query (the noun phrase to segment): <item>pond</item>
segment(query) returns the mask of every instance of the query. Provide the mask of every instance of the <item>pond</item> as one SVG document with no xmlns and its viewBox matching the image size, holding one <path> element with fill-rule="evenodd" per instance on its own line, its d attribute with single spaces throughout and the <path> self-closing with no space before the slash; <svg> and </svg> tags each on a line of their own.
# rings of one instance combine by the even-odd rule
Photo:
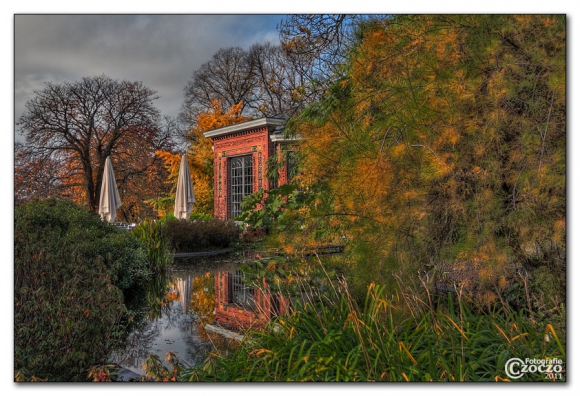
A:
<svg viewBox="0 0 580 396">
<path fill-rule="evenodd" d="M 220 258 L 212 260 L 197 260 L 181 258 L 175 260 L 174 265 L 164 274 L 158 275 L 145 289 L 134 295 L 128 304 L 135 313 L 133 329 L 127 337 L 125 349 L 113 352 L 112 361 L 120 366 L 140 375 L 144 375 L 143 365 L 149 354 L 155 354 L 163 360 L 168 352 L 172 351 L 183 362 L 191 366 L 201 364 L 212 350 L 225 349 L 229 340 L 217 335 L 206 332 L 204 325 L 214 323 L 216 302 L 215 279 L 218 273 L 234 271 L 239 262 Z"/>
<path fill-rule="evenodd" d="M 113 354 L 112 361 L 138 375 L 144 375 L 143 364 L 151 353 L 163 360 L 170 350 L 186 365 L 195 366 L 203 363 L 210 352 L 224 352 L 235 343 L 230 337 L 226 338 L 221 335 L 236 335 L 232 331 L 242 333 L 249 328 L 258 328 L 266 324 L 274 317 L 287 312 L 298 302 L 303 305 L 306 299 L 311 299 L 313 290 L 321 290 L 322 284 L 320 271 L 322 267 L 317 260 L 301 260 L 293 262 L 281 257 L 264 257 L 251 252 L 236 256 L 215 256 L 211 258 L 175 258 L 174 264 L 165 274 L 159 275 L 141 292 L 132 293 L 132 301 L 127 301 L 128 307 L 136 313 L 133 328 L 126 340 L 125 348 Z M 329 276 L 327 270 L 323 270 L 325 278 Z"/>
</svg>

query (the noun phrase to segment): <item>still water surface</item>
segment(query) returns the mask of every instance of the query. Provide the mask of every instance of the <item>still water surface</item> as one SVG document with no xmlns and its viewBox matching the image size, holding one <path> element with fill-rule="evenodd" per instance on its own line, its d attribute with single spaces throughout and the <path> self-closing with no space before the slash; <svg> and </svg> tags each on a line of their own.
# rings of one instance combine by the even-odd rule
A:
<svg viewBox="0 0 580 396">
<path fill-rule="evenodd" d="M 224 346 L 225 341 L 220 337 L 207 334 L 203 328 L 205 324 L 213 322 L 215 305 L 215 284 L 214 275 L 219 271 L 236 268 L 236 263 L 217 259 L 213 262 L 177 259 L 175 265 L 168 271 L 166 276 L 159 276 L 148 287 L 146 293 L 138 296 L 139 315 L 137 327 L 127 336 L 126 349 L 113 353 L 112 360 L 121 366 L 141 375 L 145 374 L 142 366 L 149 354 L 155 354 L 163 360 L 168 352 L 173 351 L 180 360 L 191 366 L 202 363 L 211 351 Z"/>
</svg>

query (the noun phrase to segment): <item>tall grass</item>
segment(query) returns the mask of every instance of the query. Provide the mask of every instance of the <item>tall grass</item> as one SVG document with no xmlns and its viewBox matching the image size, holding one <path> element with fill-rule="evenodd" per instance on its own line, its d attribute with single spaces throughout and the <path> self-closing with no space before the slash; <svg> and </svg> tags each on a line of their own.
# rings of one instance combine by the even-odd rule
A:
<svg viewBox="0 0 580 396">
<path fill-rule="evenodd" d="M 168 241 L 168 239 L 164 231 L 163 223 L 149 220 L 146 220 L 137 225 L 133 231 L 133 234 L 144 243 L 147 251 L 149 266 L 151 270 L 157 273 L 164 271 L 173 260 L 168 256 L 170 252 Z"/>
<path fill-rule="evenodd" d="M 397 323 L 395 319 L 395 308 L 385 297 L 384 287 L 370 284 L 364 303 L 360 307 L 349 292 L 345 281 L 317 295 L 285 317 L 276 319 L 262 332 L 255 331 L 229 356 L 216 355 L 209 358 L 203 368 L 184 372 L 180 379 L 200 381 L 444 381 L 509 381 L 504 370 L 505 361 L 513 357 L 546 359 L 556 357 L 565 360 L 565 346 L 550 324 L 541 327 L 527 319 L 524 315 L 503 310 L 484 315 L 474 314 L 467 303 L 450 299 L 446 304 L 433 308 L 425 304 L 420 314 Z M 525 375 L 520 381 L 545 381 L 541 373 Z"/>
</svg>

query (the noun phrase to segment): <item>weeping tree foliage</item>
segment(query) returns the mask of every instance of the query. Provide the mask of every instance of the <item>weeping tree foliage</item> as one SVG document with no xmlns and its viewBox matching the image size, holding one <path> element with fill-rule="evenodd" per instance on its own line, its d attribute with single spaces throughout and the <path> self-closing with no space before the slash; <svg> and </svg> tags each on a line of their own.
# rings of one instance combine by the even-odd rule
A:
<svg viewBox="0 0 580 396">
<path fill-rule="evenodd" d="M 365 285 L 370 281 L 364 273 L 387 280 L 392 269 L 415 270 L 463 271 L 462 287 L 500 292 L 512 302 L 529 308 L 557 306 L 565 300 L 565 239 L 566 43 L 565 16 L 520 15 L 411 15 L 370 21 L 362 26 L 358 43 L 353 46 L 339 81 L 331 86 L 322 100 L 308 108 L 288 127 L 305 138 L 301 142 L 302 167 L 298 179 L 304 189 L 325 191 L 311 205 L 302 229 L 317 230 L 324 228 L 350 241 L 349 251 Z"/>
</svg>

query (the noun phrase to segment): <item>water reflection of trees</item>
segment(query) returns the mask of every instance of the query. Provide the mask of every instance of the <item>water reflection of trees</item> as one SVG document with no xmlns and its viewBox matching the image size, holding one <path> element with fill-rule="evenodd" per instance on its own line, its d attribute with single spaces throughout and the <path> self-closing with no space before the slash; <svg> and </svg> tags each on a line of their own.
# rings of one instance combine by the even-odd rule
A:
<svg viewBox="0 0 580 396">
<path fill-rule="evenodd" d="M 205 324 L 213 322 L 215 314 L 214 312 L 215 304 L 215 286 L 214 275 L 208 272 L 200 276 L 194 278 L 192 284 L 192 291 L 190 301 L 190 310 Z"/>
<path fill-rule="evenodd" d="M 148 310 L 147 319 L 152 320 L 160 317 L 164 314 L 167 314 L 170 310 L 170 304 L 178 298 L 177 292 L 175 288 L 175 281 L 169 277 L 168 272 L 164 272 L 155 275 L 153 280 L 146 286 L 147 294 L 147 306 Z"/>
<path fill-rule="evenodd" d="M 264 294 L 276 295 L 290 302 L 290 306 L 294 306 L 298 301 L 302 305 L 319 294 L 319 292 L 335 283 L 337 278 L 337 270 L 336 257 L 332 256 L 312 256 L 290 258 L 279 256 L 263 257 L 257 256 L 256 260 L 239 266 L 239 270 L 244 272 L 243 282 Z"/>
<path fill-rule="evenodd" d="M 164 342 L 171 345 L 169 340 L 164 340 L 167 332 L 179 333 L 182 342 L 179 346 L 178 356 L 190 365 L 201 364 L 209 353 L 218 349 L 222 349 L 225 342 L 222 337 L 209 336 L 204 328 L 205 324 L 213 322 L 215 303 L 214 276 L 212 271 L 201 272 L 197 269 L 181 267 L 156 275 L 140 294 L 136 293 L 133 299 L 141 299 L 141 305 L 133 302 L 134 320 L 132 330 L 126 339 L 126 348 L 122 351 L 117 351 L 113 356 L 113 361 L 125 367 L 131 367 L 138 370 L 149 354 L 156 353 L 163 359 L 165 356 L 155 352 L 159 349 L 159 344 Z"/>
</svg>

